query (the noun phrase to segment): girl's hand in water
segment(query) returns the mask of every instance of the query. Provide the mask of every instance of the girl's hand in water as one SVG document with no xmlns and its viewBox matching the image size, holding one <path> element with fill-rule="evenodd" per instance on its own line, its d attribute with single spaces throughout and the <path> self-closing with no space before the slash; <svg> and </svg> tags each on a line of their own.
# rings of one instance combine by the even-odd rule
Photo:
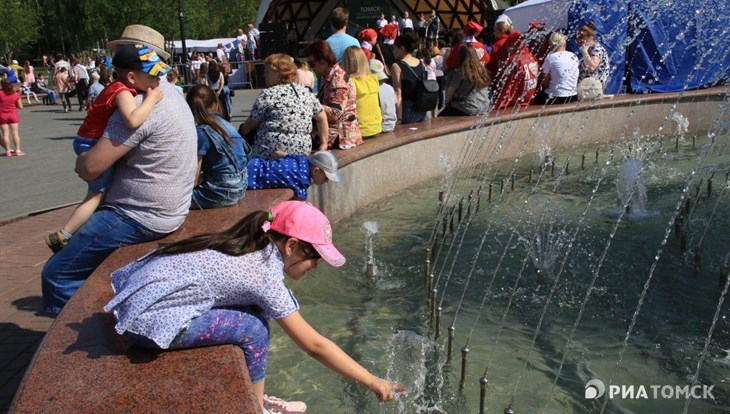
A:
<svg viewBox="0 0 730 414">
<path fill-rule="evenodd" d="M 375 378 L 377 379 L 367 386 L 371 391 L 375 393 L 379 401 L 383 402 L 392 400 L 396 393 L 405 392 L 406 390 L 403 386 L 399 384 L 395 384 L 387 380 L 379 378 Z"/>
</svg>

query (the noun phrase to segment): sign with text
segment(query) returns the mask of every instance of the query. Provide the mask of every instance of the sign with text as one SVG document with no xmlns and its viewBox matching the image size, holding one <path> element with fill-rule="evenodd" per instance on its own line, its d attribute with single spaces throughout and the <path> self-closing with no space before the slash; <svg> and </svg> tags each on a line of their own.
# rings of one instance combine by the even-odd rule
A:
<svg viewBox="0 0 730 414">
<path fill-rule="evenodd" d="M 391 10 L 395 11 L 390 3 L 386 1 L 360 0 L 354 0 L 349 2 L 347 8 L 350 14 L 350 23 L 359 26 L 360 28 L 364 28 L 368 27 L 375 28 L 377 27 L 377 21 L 380 17 L 380 13 L 385 13 L 387 19 L 392 14 Z"/>
</svg>

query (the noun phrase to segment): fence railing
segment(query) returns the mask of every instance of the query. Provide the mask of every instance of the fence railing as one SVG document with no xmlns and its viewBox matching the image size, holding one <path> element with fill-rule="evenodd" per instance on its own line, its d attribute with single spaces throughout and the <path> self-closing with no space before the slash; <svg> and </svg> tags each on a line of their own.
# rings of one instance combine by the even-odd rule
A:
<svg viewBox="0 0 730 414">
<path fill-rule="evenodd" d="M 251 89 L 263 87 L 263 80 L 262 75 L 263 65 L 263 61 L 246 61 L 242 62 L 228 62 L 221 65 L 224 67 L 229 66 L 227 84 L 232 88 L 251 88 Z M 178 71 L 180 75 L 180 79 L 184 86 L 191 86 L 198 83 L 199 72 L 196 74 L 191 61 L 186 64 L 178 63 L 173 65 Z M 187 71 L 187 78 L 184 76 Z"/>
</svg>

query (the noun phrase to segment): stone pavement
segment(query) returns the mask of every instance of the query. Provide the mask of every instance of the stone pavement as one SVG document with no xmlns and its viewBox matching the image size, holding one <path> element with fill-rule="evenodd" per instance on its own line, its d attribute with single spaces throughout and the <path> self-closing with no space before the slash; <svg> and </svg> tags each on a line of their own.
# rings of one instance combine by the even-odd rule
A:
<svg viewBox="0 0 730 414">
<path fill-rule="evenodd" d="M 37 346 L 54 319 L 37 315 L 41 304 L 41 294 L 40 271 L 51 254 L 43 239 L 44 233 L 55 229 L 72 212 L 73 206 L 16 221 L 0 227 L 0 412 L 6 412 L 28 364 L 33 356 Z"/>
<path fill-rule="evenodd" d="M 0 413 L 6 412 L 27 367 L 41 339 L 54 320 L 37 314 L 41 303 L 40 271 L 51 254 L 43 239 L 45 233 L 56 230 L 69 217 L 75 205 L 49 211 L 55 207 L 77 203 L 85 194 L 85 185 L 73 171 L 75 155 L 71 149 L 71 141 L 83 118 L 80 112 L 63 113 L 59 106 L 33 106 L 20 111 L 21 148 L 28 154 L 23 157 L 0 158 L 0 268 Z M 233 124 L 237 126 L 247 118 L 259 90 L 237 90 L 233 102 L 234 107 Z M 26 217 L 29 213 L 47 211 L 43 214 Z"/>
<path fill-rule="evenodd" d="M 19 112 L 21 148 L 27 155 L 23 157 L 0 157 L 0 223 L 35 212 L 45 211 L 52 208 L 77 203 L 84 198 L 86 188 L 84 182 L 74 172 L 75 155 L 70 145 L 86 113 L 75 111 L 64 113 L 61 106 L 32 105 Z M 233 104 L 233 123 L 236 127 L 247 119 L 254 101 L 260 90 L 236 90 L 236 96 L 232 98 Z"/>
</svg>

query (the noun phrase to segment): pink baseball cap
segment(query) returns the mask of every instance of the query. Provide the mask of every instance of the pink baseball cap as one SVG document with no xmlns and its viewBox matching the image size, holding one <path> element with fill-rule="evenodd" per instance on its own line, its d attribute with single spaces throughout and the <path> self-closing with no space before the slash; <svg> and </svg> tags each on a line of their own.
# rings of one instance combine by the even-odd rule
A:
<svg viewBox="0 0 730 414">
<path fill-rule="evenodd" d="M 302 201 L 285 201 L 274 206 L 271 211 L 273 220 L 264 224 L 264 231 L 270 229 L 287 236 L 295 238 L 310 243 L 327 263 L 334 267 L 339 267 L 345 264 L 346 259 L 332 243 L 332 229 L 329 221 L 324 214 L 310 203 Z"/>
</svg>

